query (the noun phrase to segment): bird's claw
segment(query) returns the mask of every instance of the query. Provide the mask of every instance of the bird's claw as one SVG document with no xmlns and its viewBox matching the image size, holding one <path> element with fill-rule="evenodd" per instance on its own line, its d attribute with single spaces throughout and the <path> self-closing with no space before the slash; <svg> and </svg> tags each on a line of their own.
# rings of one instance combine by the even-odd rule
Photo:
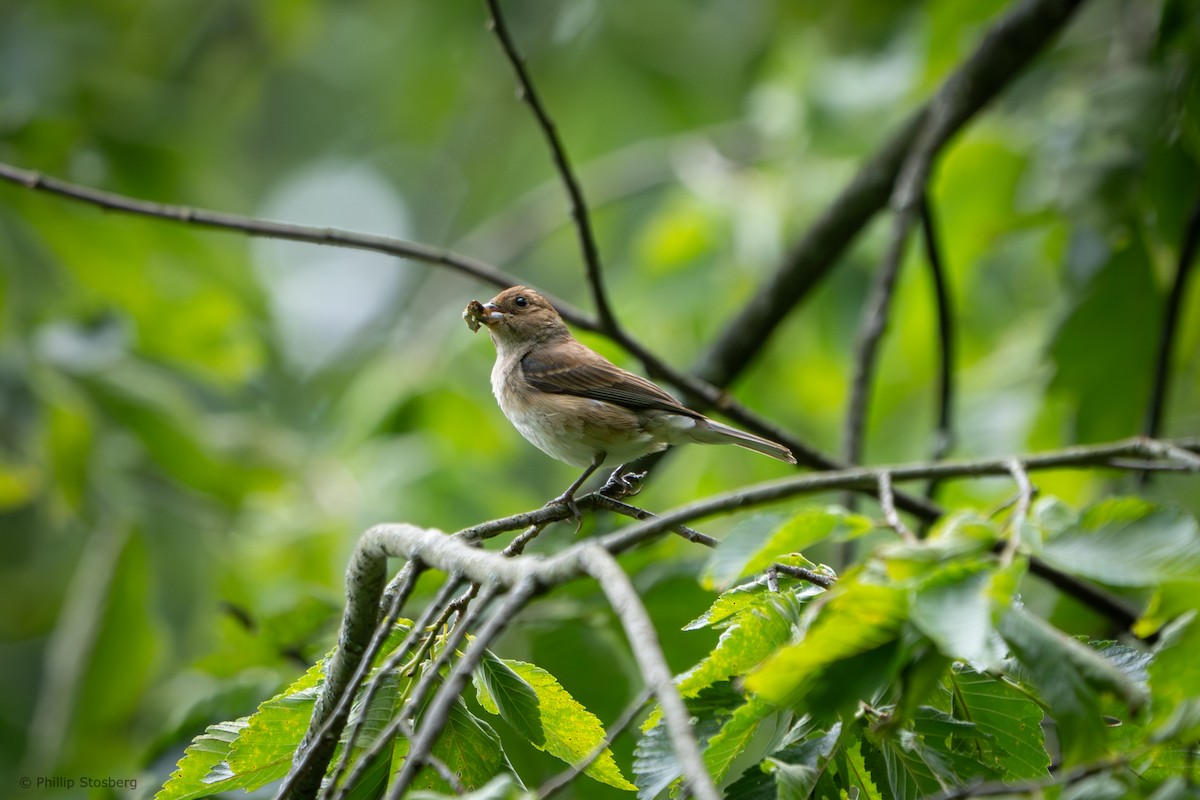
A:
<svg viewBox="0 0 1200 800">
<path fill-rule="evenodd" d="M 600 488 L 599 493 L 612 499 L 620 499 L 638 494 L 642 488 L 642 481 L 648 472 L 623 472 L 619 469 L 612 473 L 605 484 Z"/>
<path fill-rule="evenodd" d="M 558 505 L 565 506 L 569 513 L 569 519 L 574 519 L 577 523 L 576 531 L 578 531 L 582 523 L 582 513 L 574 499 L 573 492 L 566 492 L 545 504 L 549 507 Z"/>
</svg>

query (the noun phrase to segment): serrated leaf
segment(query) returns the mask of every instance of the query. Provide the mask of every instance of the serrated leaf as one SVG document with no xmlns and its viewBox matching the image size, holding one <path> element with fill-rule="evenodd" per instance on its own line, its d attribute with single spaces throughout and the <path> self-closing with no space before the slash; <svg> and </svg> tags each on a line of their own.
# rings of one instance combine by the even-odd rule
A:
<svg viewBox="0 0 1200 800">
<path fill-rule="evenodd" d="M 747 702 L 735 710 L 720 730 L 709 740 L 703 755 L 705 764 L 713 778 L 714 782 L 718 783 L 724 779 L 734 760 L 741 755 L 766 717 L 775 712 L 773 707 L 755 697 L 750 697 Z"/>
<path fill-rule="evenodd" d="M 566 691 L 550 673 L 535 665 L 524 662 L 500 659 L 488 652 L 479 672 L 484 678 L 476 683 L 479 700 L 486 710 L 501 716 L 534 746 L 570 764 L 582 762 L 604 740 L 605 732 L 602 722 Z M 610 750 L 606 748 L 583 772 L 590 777 L 618 789 L 633 791 L 637 788 L 621 772 Z"/>
<path fill-rule="evenodd" d="M 532 687 L 507 664 L 488 651 L 475 674 L 479 702 L 489 713 L 498 714 L 523 737 L 538 749 L 545 749 L 546 739 L 543 729 L 539 697 Z"/>
<path fill-rule="evenodd" d="M 752 605 L 740 612 L 727 624 L 713 650 L 695 666 L 675 679 L 680 692 L 685 697 L 694 696 L 703 688 L 745 673 L 757 666 L 789 641 L 798 613 L 799 600 L 788 592 L 764 594 Z"/>
<path fill-rule="evenodd" d="M 278 695 L 262 703 L 254 714 L 234 722 L 211 726 L 188 747 L 175 772 L 156 796 L 156 800 L 181 800 L 187 798 L 204 797 L 220 792 L 239 788 L 250 791 L 285 776 L 291 764 L 291 758 L 308 728 L 317 687 L 322 680 L 326 660 L 322 660 L 308 670 Z M 274 722 L 281 726 L 278 731 L 269 726 Z"/>
<path fill-rule="evenodd" d="M 1083 763 L 1102 754 L 1105 748 L 1103 725 L 1100 716 L 1100 692 L 1111 692 L 1130 707 L 1140 705 L 1144 699 L 1143 691 L 1114 666 L 1094 651 L 1016 606 L 1002 618 L 999 629 L 1042 697 L 1050 706 L 1058 723 L 1064 759 L 1070 763 Z"/>
<path fill-rule="evenodd" d="M 778 593 L 771 590 L 763 580 L 756 580 L 725 591 L 718 597 L 704 614 L 683 626 L 682 630 L 688 631 L 709 627 L 719 628 L 743 611 L 760 604 L 763 598 Z M 784 589 L 785 581 L 790 579 L 786 576 L 779 576 L 781 589 L 785 590 L 800 601 L 806 601 L 823 593 L 824 589 L 804 582 L 794 581 L 792 586 Z"/>
<path fill-rule="evenodd" d="M 639 800 L 650 800 L 664 791 L 683 774 L 676 757 L 661 715 L 640 739 L 635 749 L 633 769 Z M 687 708 L 694 718 L 692 729 L 703 751 L 710 739 L 720 732 L 737 707 L 743 703 L 743 697 L 728 684 L 718 684 L 702 691 L 697 697 L 685 699 Z"/>
<path fill-rule="evenodd" d="M 895 643 L 906 616 L 906 599 L 901 589 L 860 583 L 851 585 L 843 584 L 836 589 L 802 640 L 777 652 L 758 671 L 747 677 L 747 688 L 777 706 L 799 700 L 828 671 L 836 671 L 841 678 L 840 694 L 827 694 L 826 699 L 838 706 L 868 685 L 887 680 L 895 670 L 890 646 Z"/>
<path fill-rule="evenodd" d="M 210 796 L 217 792 L 247 787 L 253 780 L 255 776 L 235 776 L 231 773 L 213 780 L 207 779 L 227 757 L 231 745 L 245 728 L 247 717 L 230 722 L 225 722 L 210 726 L 187 747 L 183 757 L 166 783 L 155 795 L 154 800 L 191 800 Z"/>
<path fill-rule="evenodd" d="M 1044 732 L 1041 723 L 1044 715 L 1041 707 L 1001 680 L 970 670 L 964 670 L 954 674 L 948 679 L 947 690 L 951 695 L 954 716 L 970 722 L 987 738 L 987 744 L 978 746 L 976 757 L 987 760 L 995 768 L 1002 771 L 1005 781 L 1028 780 L 1047 777 L 1051 759 L 1045 748 Z"/>
<path fill-rule="evenodd" d="M 1200 581 L 1200 535 L 1195 520 L 1180 510 L 1159 508 L 1142 501 L 1121 499 L 1101 502 L 1087 511 L 1077 525 L 1047 542 L 1041 554 L 1046 562 L 1068 573 L 1083 576 L 1112 586 L 1153 586 L 1170 581 Z"/>
<path fill-rule="evenodd" d="M 469 791 L 485 786 L 498 775 L 504 773 L 515 774 L 505 754 L 499 737 L 491 726 L 470 712 L 460 698 L 452 705 L 446 725 L 432 750 L 433 754 L 456 774 L 463 787 Z M 421 770 L 413 784 L 414 789 L 430 789 L 450 793 L 452 788 L 432 769 L 427 767 Z M 407 741 L 399 740 L 397 750 L 397 758 L 407 752 Z"/>
<path fill-rule="evenodd" d="M 874 738 L 863 742 L 864 762 L 875 784 L 880 787 L 884 794 L 894 800 L 917 800 L 922 797 L 944 791 L 951 784 L 947 779 L 950 771 L 937 754 L 925 746 L 913 732 L 900 730 L 893 732 L 892 736 Z"/>
<path fill-rule="evenodd" d="M 843 783 L 847 789 L 857 789 L 860 793 L 860 800 L 884 800 L 883 795 L 873 780 L 863 758 L 861 737 L 855 736 L 852 741 L 848 742 L 841 748 L 839 765 L 839 769 L 843 777 Z"/>
</svg>

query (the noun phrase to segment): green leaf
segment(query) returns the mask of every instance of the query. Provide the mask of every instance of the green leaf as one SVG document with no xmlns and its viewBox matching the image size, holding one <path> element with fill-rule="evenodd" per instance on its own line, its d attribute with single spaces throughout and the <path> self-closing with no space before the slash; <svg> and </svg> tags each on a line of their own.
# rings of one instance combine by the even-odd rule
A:
<svg viewBox="0 0 1200 800">
<path fill-rule="evenodd" d="M 542 726 L 540 700 L 532 687 L 499 658 L 488 652 L 475 675 L 479 703 L 490 713 L 497 714 L 508 723 L 523 737 L 540 750 L 545 750 L 546 737 Z"/>
<path fill-rule="evenodd" d="M 775 708 L 755 697 L 750 697 L 746 703 L 736 709 L 723 726 L 709 741 L 703 755 L 705 764 L 713 778 L 718 783 L 724 779 L 733 761 L 743 753 L 764 719 L 776 711 Z"/>
<path fill-rule="evenodd" d="M 523 788 L 519 782 L 510 774 L 502 774 L 493 779 L 481 788 L 461 794 L 447 793 L 427 790 L 411 791 L 404 796 L 409 800 L 534 800 L 536 793 Z"/>
<path fill-rule="evenodd" d="M 805 509 L 781 524 L 778 516 L 763 515 L 747 518 L 732 528 L 709 560 L 702 582 L 707 589 L 729 587 L 741 577 L 761 571 L 777 561 L 781 556 L 797 553 L 817 542 L 831 537 L 840 538 L 860 535 L 874 526 L 868 518 L 835 508 L 814 508 Z"/>
<path fill-rule="evenodd" d="M 993 628 L 992 574 L 989 566 L 981 562 L 973 562 L 942 570 L 933 578 L 913 590 L 910 602 L 910 616 L 914 625 L 933 641 L 944 655 L 964 661 L 981 671 L 989 668 L 1004 656 L 1003 645 Z"/>
<path fill-rule="evenodd" d="M 455 773 L 464 787 L 469 791 L 485 786 L 497 775 L 505 773 L 516 775 L 505 754 L 499 737 L 491 726 L 471 713 L 460 698 L 453 704 L 445 727 L 432 750 L 433 754 Z M 449 793 L 451 789 L 433 769 L 427 767 L 421 770 L 413 784 L 413 789 L 426 788 Z M 397 758 L 407 753 L 407 740 L 400 739 L 396 753 Z"/>
<path fill-rule="evenodd" d="M 480 703 L 491 713 L 498 714 L 534 746 L 570 764 L 580 763 L 604 741 L 605 731 L 601 721 L 568 693 L 549 672 L 529 663 L 500 659 L 488 652 L 477 675 L 483 675 L 476 683 Z M 610 749 L 606 749 L 584 770 L 584 774 L 598 781 L 622 790 L 633 791 L 637 789 L 620 771 Z"/>
<path fill-rule="evenodd" d="M 1058 724 L 1064 759 L 1071 764 L 1083 763 L 1102 754 L 1105 748 L 1103 723 L 1100 714 L 1100 692 L 1110 692 L 1131 708 L 1144 702 L 1144 691 L 1112 664 L 1094 651 L 1018 607 L 1014 607 L 1002 618 L 999 629 L 1014 654 L 1027 671 L 1033 684 L 1051 708 Z"/>
<path fill-rule="evenodd" d="M 728 788 L 727 797 L 731 800 L 773 800 L 777 798 L 808 798 L 824 772 L 841 734 L 842 723 L 835 723 L 831 728 L 787 745 L 771 754 L 759 764 L 748 769 Z"/>
<path fill-rule="evenodd" d="M 664 719 L 659 714 L 657 720 L 640 739 L 635 749 L 633 769 L 639 800 L 649 800 L 657 796 L 678 779 L 682 774 L 667 732 Z M 711 739 L 719 733 L 743 701 L 742 696 L 726 683 L 706 688 L 697 697 L 685 699 L 685 703 L 693 718 L 692 730 L 703 750 Z"/>
<path fill-rule="evenodd" d="M 186 750 L 176 769 L 165 784 L 156 794 L 154 800 L 190 800 L 207 797 L 222 791 L 241 788 L 249 790 L 258 786 L 253 775 L 236 776 L 220 766 L 228 756 L 231 745 L 245 728 L 247 717 L 231 722 L 225 722 L 209 726 L 204 733 L 196 737 Z"/>
<path fill-rule="evenodd" d="M 817 618 L 800 641 L 779 651 L 747 679 L 747 688 L 778 706 L 803 700 L 807 709 L 837 710 L 868 695 L 872 687 L 886 682 L 895 672 L 895 644 L 907 613 L 905 594 L 899 589 L 871 584 L 844 583 L 836 587 Z M 821 692 L 811 691 L 820 681 Z"/>
<path fill-rule="evenodd" d="M 1200 684 L 1200 620 L 1200 615 L 1193 611 L 1188 613 L 1164 628 L 1153 659 L 1148 669 L 1150 687 L 1152 691 L 1154 720 L 1162 726 L 1172 722 L 1179 723 L 1177 715 L 1185 703 L 1196 703 L 1197 688 Z M 1200 724 L 1184 726 L 1193 736 L 1200 732 Z"/>
<path fill-rule="evenodd" d="M 314 689 L 322 679 L 325 663 L 324 659 L 308 670 L 281 693 L 261 704 L 255 714 L 235 721 L 211 726 L 188 747 L 169 780 L 155 796 L 155 800 L 177 800 L 200 797 L 238 788 L 250 791 L 284 776 L 290 767 L 291 757 L 307 729 L 315 696 Z M 271 728 L 272 723 L 280 724 L 278 730 Z"/>
<path fill-rule="evenodd" d="M 897 730 L 885 737 L 872 737 L 863 740 L 864 761 L 876 786 L 885 787 L 884 794 L 895 800 L 913 800 L 948 789 L 951 782 L 948 778 L 950 771 L 937 754 L 925 746 L 914 732 L 903 730 Z"/>
<path fill-rule="evenodd" d="M 1064 571 L 1115 586 L 1155 586 L 1170 581 L 1188 580 L 1200 584 L 1200 533 L 1195 520 L 1180 510 L 1159 508 L 1139 500 L 1120 499 L 1101 502 L 1087 511 L 1077 525 L 1047 542 L 1041 555 L 1046 562 Z"/>
<path fill-rule="evenodd" d="M 695 666 L 676 679 L 680 693 L 685 697 L 694 696 L 703 688 L 745 673 L 757 666 L 789 641 L 793 627 L 796 623 L 801 599 L 789 592 L 761 594 L 754 603 L 723 623 L 725 627 L 714 649 Z"/>
<path fill-rule="evenodd" d="M 1041 707 L 1002 680 L 972 670 L 962 670 L 950 675 L 945 687 L 950 696 L 954 716 L 973 723 L 986 740 L 975 740 L 976 757 L 1002 773 L 1005 780 L 1011 781 L 1047 778 L 1051 759 L 1046 750 L 1042 722 L 1044 714 Z"/>
</svg>

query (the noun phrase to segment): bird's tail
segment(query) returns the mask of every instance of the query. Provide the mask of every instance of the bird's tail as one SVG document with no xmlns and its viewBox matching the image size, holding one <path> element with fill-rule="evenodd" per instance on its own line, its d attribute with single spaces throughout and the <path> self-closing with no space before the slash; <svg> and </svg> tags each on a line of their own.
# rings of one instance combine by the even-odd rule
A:
<svg viewBox="0 0 1200 800">
<path fill-rule="evenodd" d="M 694 441 L 709 444 L 734 444 L 763 454 L 790 464 L 797 464 L 795 456 L 788 448 L 783 445 L 747 432 L 742 431 L 713 420 L 704 418 L 690 432 Z"/>
</svg>

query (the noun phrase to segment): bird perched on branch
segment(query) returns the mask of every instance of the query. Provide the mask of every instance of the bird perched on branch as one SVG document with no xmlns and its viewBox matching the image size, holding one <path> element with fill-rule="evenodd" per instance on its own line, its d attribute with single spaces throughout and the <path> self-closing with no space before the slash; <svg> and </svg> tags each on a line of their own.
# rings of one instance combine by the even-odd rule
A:
<svg viewBox="0 0 1200 800">
<path fill-rule="evenodd" d="M 795 465 L 795 456 L 785 446 L 710 419 L 686 407 L 653 382 L 618 367 L 574 338 L 554 307 L 538 293 L 521 285 L 504 290 L 487 303 L 471 300 L 462 316 L 473 332 L 486 325 L 498 353 L 491 375 L 492 389 L 504 414 L 527 440 L 553 458 L 585 470 L 564 493 L 549 504 L 564 503 L 577 514 L 572 497 L 585 480 L 605 462 L 619 464 L 612 477 L 620 481 L 624 464 L 645 454 L 661 451 L 670 445 L 690 443 L 737 445 Z"/>
</svg>

